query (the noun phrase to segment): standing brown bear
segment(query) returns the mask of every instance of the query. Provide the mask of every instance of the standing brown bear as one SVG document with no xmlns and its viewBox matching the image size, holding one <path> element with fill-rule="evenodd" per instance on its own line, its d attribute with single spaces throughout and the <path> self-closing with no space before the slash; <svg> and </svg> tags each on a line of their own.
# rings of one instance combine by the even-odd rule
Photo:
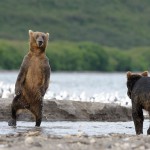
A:
<svg viewBox="0 0 150 150">
<path fill-rule="evenodd" d="M 13 100 L 11 107 L 12 115 L 12 119 L 9 120 L 8 125 L 11 126 L 16 126 L 17 112 L 21 109 L 27 109 L 31 111 L 34 115 L 36 120 L 36 122 L 35 126 L 40 126 L 42 119 L 42 114 L 43 98 L 49 85 L 50 73 L 50 68 L 49 61 L 45 53 L 45 51 L 48 41 L 49 37 L 49 33 L 38 32 L 34 32 L 30 30 L 29 31 L 29 50 L 28 54 L 24 57 L 24 59 L 20 68 L 20 70 L 15 86 L 15 93 L 16 95 Z"/>
<path fill-rule="evenodd" d="M 135 127 L 136 134 L 143 134 L 143 120 L 144 122 L 143 109 L 144 109 L 150 113 L 150 77 L 148 77 L 148 72 L 146 71 L 140 74 L 136 73 L 127 72 L 127 85 L 128 91 L 127 93 L 129 97 L 132 101 L 132 115 Z M 148 130 L 147 129 L 147 134 L 150 134 L 150 126 Z"/>
</svg>

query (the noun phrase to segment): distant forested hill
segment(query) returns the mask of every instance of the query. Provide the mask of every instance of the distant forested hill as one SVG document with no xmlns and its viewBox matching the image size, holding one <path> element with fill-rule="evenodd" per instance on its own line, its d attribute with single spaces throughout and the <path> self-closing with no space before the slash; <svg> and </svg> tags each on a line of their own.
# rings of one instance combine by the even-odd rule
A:
<svg viewBox="0 0 150 150">
<path fill-rule="evenodd" d="M 101 45 L 106 45 L 111 47 L 128 48 L 136 47 L 141 46 L 150 46 L 150 0 L 89 0 L 0 0 L 0 39 L 19 40 L 28 40 L 28 29 L 50 32 L 51 40 L 80 41 L 90 41 L 95 42 Z"/>
</svg>

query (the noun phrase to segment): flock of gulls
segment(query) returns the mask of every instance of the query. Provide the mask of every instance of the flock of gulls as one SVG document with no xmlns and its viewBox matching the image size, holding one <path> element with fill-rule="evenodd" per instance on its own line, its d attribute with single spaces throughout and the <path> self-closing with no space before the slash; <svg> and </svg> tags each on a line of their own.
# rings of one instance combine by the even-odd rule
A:
<svg viewBox="0 0 150 150">
<path fill-rule="evenodd" d="M 70 94 L 69 92 L 65 91 L 61 91 L 58 93 L 56 93 L 48 89 L 44 97 L 44 99 L 50 99 L 65 100 L 82 101 L 89 102 L 93 102 L 110 103 L 114 103 L 118 104 L 122 106 L 131 107 L 131 101 L 128 97 L 127 95 L 121 96 L 118 95 L 120 94 L 116 91 L 117 92 L 107 93 L 103 92 L 95 94 L 94 94 L 91 96 L 87 96 L 86 92 L 82 90 L 80 94 L 75 94 L 77 93 Z M 15 95 L 14 91 L 15 89 L 15 85 L 13 84 L 5 84 L 2 82 L 0 82 L 0 98 L 13 98 Z"/>
</svg>

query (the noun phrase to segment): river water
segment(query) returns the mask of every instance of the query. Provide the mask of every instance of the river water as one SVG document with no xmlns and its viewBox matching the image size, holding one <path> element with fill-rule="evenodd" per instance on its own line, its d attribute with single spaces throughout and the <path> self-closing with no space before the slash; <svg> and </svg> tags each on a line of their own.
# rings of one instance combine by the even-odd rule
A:
<svg viewBox="0 0 150 150">
<path fill-rule="evenodd" d="M 17 127 L 9 127 L 7 124 L 7 122 L 0 122 L 0 135 L 7 135 L 21 133 L 25 133 L 31 131 L 39 131 L 42 133 L 40 134 L 51 135 L 61 136 L 68 135 L 86 135 L 91 136 L 106 135 L 115 133 L 124 134 L 135 134 L 135 132 L 134 125 L 132 121 L 128 122 L 70 122 L 66 121 L 60 122 L 42 122 L 41 127 L 34 127 L 35 123 L 33 122 L 28 122 L 18 121 Z M 147 134 L 147 130 L 149 126 L 149 122 L 150 121 L 146 120 L 144 122 L 144 134 Z"/>
<path fill-rule="evenodd" d="M 103 73 L 95 72 L 91 73 L 91 72 L 84 73 L 70 72 L 71 73 L 63 72 L 52 72 L 51 75 L 51 79 L 49 88 L 45 96 L 46 99 L 50 99 L 55 98 L 61 100 L 71 100 L 88 101 L 97 102 L 114 103 L 112 102 L 118 103 L 122 105 L 126 105 L 131 106 L 130 100 L 127 96 L 126 79 L 126 73 Z M 2 89 L 3 93 L 2 97 L 5 98 L 9 97 L 9 94 L 14 94 L 14 86 L 17 76 L 18 72 L 0 72 L 0 90 Z"/>
</svg>

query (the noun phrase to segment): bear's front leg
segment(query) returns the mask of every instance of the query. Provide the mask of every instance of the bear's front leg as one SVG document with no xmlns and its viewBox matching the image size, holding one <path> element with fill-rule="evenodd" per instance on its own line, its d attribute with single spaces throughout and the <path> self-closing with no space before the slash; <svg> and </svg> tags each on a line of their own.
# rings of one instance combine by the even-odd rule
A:
<svg viewBox="0 0 150 150">
<path fill-rule="evenodd" d="M 135 127 L 135 130 L 137 135 L 142 134 L 143 134 L 143 123 L 144 119 L 143 112 L 141 107 L 134 104 L 132 104 L 132 115 Z"/>
</svg>

